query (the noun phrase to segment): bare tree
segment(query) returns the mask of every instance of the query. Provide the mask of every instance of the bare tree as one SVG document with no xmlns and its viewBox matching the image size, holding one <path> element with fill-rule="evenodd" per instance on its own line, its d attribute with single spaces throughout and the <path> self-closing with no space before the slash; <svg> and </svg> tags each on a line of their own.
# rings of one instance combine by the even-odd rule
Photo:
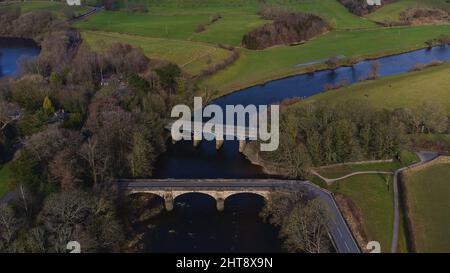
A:
<svg viewBox="0 0 450 273">
<path fill-rule="evenodd" d="M 10 124 L 19 120 L 23 117 L 23 111 L 20 107 L 20 106 L 14 103 L 7 102 L 2 100 L 1 102 L 0 100 L 0 128 L 2 132 L 3 130 Z"/>
<path fill-rule="evenodd" d="M 25 148 L 33 154 L 37 159 L 47 161 L 54 157 L 55 153 L 61 150 L 68 145 L 65 138 L 63 130 L 53 125 L 48 127 L 44 130 L 31 136 L 30 138 L 25 141 Z"/>
<path fill-rule="evenodd" d="M 49 171 L 51 176 L 55 181 L 59 183 L 62 191 L 68 191 L 76 189 L 76 178 L 74 173 L 74 169 L 71 163 L 76 155 L 72 153 L 67 149 L 65 149 L 57 153 L 49 165 Z"/>
<path fill-rule="evenodd" d="M 47 235 L 48 235 L 45 229 L 41 227 L 36 227 L 31 229 L 30 229 L 28 234 L 27 235 L 25 243 L 26 243 L 27 251 L 29 251 L 35 253 L 43 253 L 47 252 L 48 249 L 47 244 Z"/>
<path fill-rule="evenodd" d="M 281 236 L 285 238 L 284 244 L 288 251 L 293 252 L 322 253 L 330 251 L 330 242 L 328 236 L 328 220 L 329 214 L 322 203 L 322 201 L 318 199 L 314 199 L 303 205 L 298 205 L 293 208 L 283 224 L 281 230 Z"/>
<path fill-rule="evenodd" d="M 66 192 L 60 194 L 54 195 L 48 198 L 45 203 L 40 216 L 44 222 L 47 230 L 49 231 L 51 239 L 50 239 L 54 246 L 54 251 L 59 252 L 66 252 L 66 244 L 70 241 L 78 239 L 76 235 L 77 231 L 85 222 L 89 215 L 90 209 L 89 198 L 83 192 Z"/>
<path fill-rule="evenodd" d="M 16 236 L 19 229 L 19 223 L 17 219 L 14 215 L 13 210 L 8 206 L 0 205 L 0 252 L 17 252 Z"/>
<path fill-rule="evenodd" d="M 93 136 L 86 141 L 81 148 L 80 155 L 88 164 L 90 173 L 95 186 L 99 182 L 104 180 L 108 167 L 108 156 L 102 153 L 101 148 L 100 150 L 99 145 L 97 137 Z"/>
</svg>

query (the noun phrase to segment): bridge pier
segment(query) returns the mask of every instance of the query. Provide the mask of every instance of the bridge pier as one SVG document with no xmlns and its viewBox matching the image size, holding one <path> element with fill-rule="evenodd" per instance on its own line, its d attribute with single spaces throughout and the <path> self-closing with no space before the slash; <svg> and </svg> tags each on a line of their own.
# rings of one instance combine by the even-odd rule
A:
<svg viewBox="0 0 450 273">
<path fill-rule="evenodd" d="M 239 140 L 239 151 L 241 154 L 244 150 L 246 146 L 246 140 Z"/>
<path fill-rule="evenodd" d="M 201 140 L 195 140 L 194 138 L 193 142 L 193 146 L 195 147 L 199 147 L 197 146 L 199 145 Z"/>
<path fill-rule="evenodd" d="M 224 140 L 222 140 L 216 139 L 216 150 L 222 149 L 220 148 L 223 146 L 224 142 Z"/>
<path fill-rule="evenodd" d="M 168 211 L 172 211 L 173 209 L 174 199 L 172 193 L 165 193 L 164 196 L 165 205 L 165 209 Z"/>
<path fill-rule="evenodd" d="M 218 211 L 221 212 L 224 210 L 224 199 L 222 198 L 217 198 L 216 201 L 216 206 Z"/>
<path fill-rule="evenodd" d="M 184 120 L 181 124 L 177 122 L 177 126 L 181 125 L 183 130 L 180 132 L 176 132 L 177 130 L 182 128 L 177 128 L 174 133 L 178 135 L 182 135 L 185 137 L 184 140 L 191 139 L 192 136 L 194 136 L 193 146 L 196 147 L 200 144 L 200 141 L 194 139 L 202 136 L 200 135 L 196 135 L 196 131 L 195 128 L 201 128 L 204 133 L 211 135 L 216 139 L 216 149 L 220 150 L 224 143 L 223 137 L 229 137 L 229 136 L 233 138 L 244 139 L 239 141 L 239 150 L 241 153 L 244 151 L 246 144 L 246 139 L 253 139 L 258 137 L 257 128 L 237 125 L 227 124 L 218 123 L 205 129 L 205 125 L 206 123 L 189 120 Z M 176 121 L 173 121 L 166 125 L 165 129 L 171 132 Z M 180 140 L 182 138 L 175 138 Z M 218 130 L 219 127 L 222 130 Z"/>
</svg>

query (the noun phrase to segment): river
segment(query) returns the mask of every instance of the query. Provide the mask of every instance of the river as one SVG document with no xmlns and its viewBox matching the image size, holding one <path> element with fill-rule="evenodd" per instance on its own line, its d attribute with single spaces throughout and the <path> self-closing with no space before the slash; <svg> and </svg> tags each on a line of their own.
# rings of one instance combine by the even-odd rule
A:
<svg viewBox="0 0 450 273">
<path fill-rule="evenodd" d="M 36 56 L 39 54 L 39 49 L 37 45 L 34 41 L 28 39 L 12 38 L 0 38 L 0 77 L 9 76 L 16 76 L 19 72 L 19 63 L 22 58 L 28 58 Z"/>
<path fill-rule="evenodd" d="M 217 212 L 212 202 L 208 197 L 195 194 L 188 194 L 175 199 L 177 205 L 172 213 L 165 213 L 155 221 L 167 227 L 151 232 L 153 238 L 159 238 L 151 250 L 164 252 L 185 251 L 207 251 L 226 252 L 231 250 L 238 252 L 276 252 L 281 250 L 280 243 L 276 240 L 277 232 L 256 216 L 262 206 L 261 200 L 248 195 L 238 196 L 232 200 L 233 206 L 226 207 L 224 212 Z M 225 141 L 221 150 L 216 151 L 214 142 L 202 141 L 198 147 L 194 148 L 192 142 L 186 141 L 173 144 L 168 143 L 168 150 L 159 160 L 155 176 L 159 178 L 262 178 L 266 177 L 260 167 L 252 165 L 245 157 L 238 152 L 238 141 Z M 282 79 L 240 90 L 219 98 L 211 103 L 221 106 L 243 104 L 268 105 L 279 102 L 287 98 L 300 97 L 308 97 L 323 92 L 326 84 L 338 84 L 345 80 L 349 85 L 367 78 L 370 70 L 371 64 L 374 60 L 360 62 L 351 67 L 341 67 L 334 70 L 325 70 L 310 74 L 305 74 Z M 376 60 L 380 63 L 379 76 L 383 77 L 408 72 L 418 63 L 430 63 L 435 60 L 450 61 L 450 46 L 441 46 L 430 49 L 422 49 L 398 55 L 383 57 Z M 231 215 L 241 215 L 246 217 L 237 217 L 232 221 L 227 220 Z M 240 244 L 250 240 L 254 243 L 250 245 Z M 208 238 L 213 230 L 213 239 Z M 224 225 L 220 230 L 217 225 Z M 193 204 L 187 208 L 185 204 Z M 251 225 L 252 229 L 246 227 Z M 221 241 L 221 245 L 216 244 Z M 247 221 L 251 218 L 252 222 Z M 171 229 L 174 233 L 170 234 Z"/>
<path fill-rule="evenodd" d="M 277 252 L 282 251 L 276 229 L 270 225 L 263 222 L 258 215 L 264 204 L 262 197 L 249 194 L 239 194 L 225 199 L 225 211 L 217 212 L 214 198 L 201 194 L 193 193 L 179 196 L 175 200 L 174 211 L 164 212 L 137 227 L 138 231 L 144 235 L 144 250 L 155 252 Z M 191 142 L 168 143 L 167 152 L 162 155 L 157 163 L 155 178 L 265 178 L 261 168 L 252 164 L 238 152 L 238 143 L 234 141 L 226 141 L 221 150 L 216 151 L 214 142 L 202 141 L 198 147 L 194 148 Z M 243 104 L 269 105 L 292 97 L 308 97 L 324 91 L 325 84 L 338 84 L 345 80 L 348 85 L 367 78 L 372 61 L 362 61 L 351 67 L 343 67 L 332 70 L 325 70 L 314 73 L 289 77 L 237 91 L 217 99 L 213 103 L 221 106 Z M 379 58 L 380 68 L 379 73 L 381 77 L 407 72 L 417 63 L 429 63 L 435 60 L 450 61 L 450 47 L 438 47 L 423 49 L 397 55 Z M 39 50 L 35 45 L 27 44 L 21 39 L 0 39 L 0 76 L 17 74 L 17 63 L 21 56 L 36 56 Z"/>
<path fill-rule="evenodd" d="M 238 152 L 238 143 L 234 141 L 226 141 L 221 150 L 216 151 L 214 142 L 203 141 L 197 148 L 193 148 L 192 142 L 181 142 L 168 145 L 168 151 L 159 159 L 156 177 L 163 178 L 255 178 L 264 177 L 260 168 L 252 165 Z M 250 104 L 261 105 L 268 105 L 283 101 L 284 99 L 298 97 L 308 97 L 323 92 L 326 84 L 338 84 L 345 80 L 349 85 L 367 78 L 373 61 L 362 61 L 351 67 L 341 67 L 334 70 L 325 70 L 310 74 L 303 74 L 282 79 L 240 90 L 219 98 L 210 103 L 221 106 L 241 104 L 245 106 Z M 418 63 L 428 64 L 435 60 L 444 61 L 450 61 L 450 46 L 440 46 L 429 49 L 422 49 L 402 54 L 379 58 L 380 67 L 379 74 L 382 77 L 408 72 Z"/>
</svg>

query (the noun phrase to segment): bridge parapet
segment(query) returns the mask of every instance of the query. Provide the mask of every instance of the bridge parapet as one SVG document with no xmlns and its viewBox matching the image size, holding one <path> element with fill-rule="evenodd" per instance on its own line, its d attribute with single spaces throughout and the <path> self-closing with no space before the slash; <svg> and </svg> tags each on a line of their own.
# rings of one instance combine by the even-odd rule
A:
<svg viewBox="0 0 450 273">
<path fill-rule="evenodd" d="M 241 153 L 245 149 L 246 143 L 246 139 L 250 139 L 252 140 L 257 139 L 258 135 L 258 128 L 254 127 L 250 127 L 225 124 L 216 124 L 205 126 L 206 123 L 201 122 L 185 121 L 177 121 L 182 123 L 184 132 L 183 132 L 188 139 L 192 139 L 192 135 L 194 135 L 194 128 L 202 128 L 202 134 L 209 135 L 216 141 L 216 149 L 219 150 L 223 146 L 224 140 L 230 138 L 234 139 L 235 138 L 239 140 L 239 150 Z M 165 126 L 165 129 L 172 132 L 172 128 L 175 122 L 171 122 Z M 193 143 L 194 147 L 198 146 L 201 141 L 197 139 L 193 139 Z M 178 132 L 178 138 L 184 135 L 180 132 Z M 174 143 L 178 140 L 172 138 L 172 142 Z"/>
<path fill-rule="evenodd" d="M 160 179 L 147 180 L 118 180 L 117 182 L 120 190 L 124 191 L 128 194 L 147 193 L 154 194 L 163 198 L 165 202 L 165 206 L 168 211 L 172 210 L 174 201 L 178 196 L 189 193 L 200 193 L 208 195 L 214 198 L 217 203 L 217 209 L 221 212 L 224 208 L 224 202 L 230 196 L 242 193 L 249 193 L 261 196 L 267 200 L 272 192 L 292 189 L 298 182 L 294 181 L 258 180 L 182 180 Z"/>
</svg>

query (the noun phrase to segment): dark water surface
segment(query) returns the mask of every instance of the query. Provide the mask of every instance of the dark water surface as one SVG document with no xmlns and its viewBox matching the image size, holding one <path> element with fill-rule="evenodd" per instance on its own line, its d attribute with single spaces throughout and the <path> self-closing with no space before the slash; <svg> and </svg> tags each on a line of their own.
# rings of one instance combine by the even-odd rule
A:
<svg viewBox="0 0 450 273">
<path fill-rule="evenodd" d="M 30 58 L 39 55 L 39 48 L 35 42 L 31 40 L 27 39 L 13 38 L 0 38 L 0 77 L 9 76 L 14 76 L 19 73 L 19 69 L 18 64 L 19 60 L 23 58 Z"/>
<path fill-rule="evenodd" d="M 259 213 L 264 204 L 263 197 L 251 194 L 238 194 L 225 199 L 225 211 L 217 212 L 215 199 L 207 195 L 198 193 L 192 193 L 179 196 L 175 200 L 174 210 L 170 212 L 164 212 L 151 222 L 151 226 L 147 226 L 145 231 L 145 250 L 149 252 L 213 252 L 217 253 L 224 252 L 278 252 L 282 251 L 277 235 L 277 229 L 270 225 L 262 222 Z"/>
</svg>

